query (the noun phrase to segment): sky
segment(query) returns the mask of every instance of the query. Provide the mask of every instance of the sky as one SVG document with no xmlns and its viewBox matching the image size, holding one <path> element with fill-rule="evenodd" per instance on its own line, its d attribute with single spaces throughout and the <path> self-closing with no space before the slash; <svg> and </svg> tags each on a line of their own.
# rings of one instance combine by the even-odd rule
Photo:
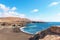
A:
<svg viewBox="0 0 60 40">
<path fill-rule="evenodd" d="M 60 0 L 0 0 L 0 17 L 16 17 L 27 18 L 31 20 L 40 21 L 53 22 L 60 22 Z"/>
</svg>

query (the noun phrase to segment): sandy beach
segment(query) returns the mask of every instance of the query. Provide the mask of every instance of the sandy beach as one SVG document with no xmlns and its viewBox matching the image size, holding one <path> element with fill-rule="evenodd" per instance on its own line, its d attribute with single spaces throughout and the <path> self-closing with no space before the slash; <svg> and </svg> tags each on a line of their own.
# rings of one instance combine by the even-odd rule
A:
<svg viewBox="0 0 60 40">
<path fill-rule="evenodd" d="M 0 40 L 28 40 L 28 38 L 32 36 L 32 35 L 21 32 L 21 31 L 18 33 L 13 32 L 11 28 L 7 29 L 9 28 L 4 28 L 0 30 Z"/>
</svg>

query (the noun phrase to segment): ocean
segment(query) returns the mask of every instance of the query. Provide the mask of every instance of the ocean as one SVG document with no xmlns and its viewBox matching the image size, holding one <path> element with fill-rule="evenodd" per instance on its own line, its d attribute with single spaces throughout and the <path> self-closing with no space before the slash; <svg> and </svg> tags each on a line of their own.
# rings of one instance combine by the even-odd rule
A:
<svg viewBox="0 0 60 40">
<path fill-rule="evenodd" d="M 31 34 L 36 34 L 36 33 L 47 29 L 51 27 L 52 26 L 60 26 L 60 22 L 45 22 L 43 23 L 30 23 L 28 24 L 24 27 L 20 28 L 20 30 L 26 33 Z"/>
</svg>

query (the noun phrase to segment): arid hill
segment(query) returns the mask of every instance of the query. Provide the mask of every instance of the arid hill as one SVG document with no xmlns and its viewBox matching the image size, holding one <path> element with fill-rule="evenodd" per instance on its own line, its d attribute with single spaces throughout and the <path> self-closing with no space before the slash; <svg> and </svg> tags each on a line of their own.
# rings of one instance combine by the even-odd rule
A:
<svg viewBox="0 0 60 40">
<path fill-rule="evenodd" d="M 3 17 L 1 18 L 0 19 L 0 24 L 4 24 L 9 25 L 14 24 L 23 25 L 21 24 L 25 25 L 25 24 L 30 22 L 30 20 L 26 18 L 22 18 L 16 17 Z"/>
<path fill-rule="evenodd" d="M 1 19 L 0 17 L 0 22 L 10 22 L 21 21 L 31 21 L 29 19 L 25 18 L 13 17 L 2 17 Z"/>
</svg>

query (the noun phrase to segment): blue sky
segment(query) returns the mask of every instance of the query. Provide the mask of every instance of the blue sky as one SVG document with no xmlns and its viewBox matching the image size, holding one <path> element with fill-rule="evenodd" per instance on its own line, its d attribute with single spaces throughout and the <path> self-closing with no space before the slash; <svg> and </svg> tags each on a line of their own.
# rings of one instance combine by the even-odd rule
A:
<svg viewBox="0 0 60 40">
<path fill-rule="evenodd" d="M 51 21 L 60 22 L 60 0 L 0 0 L 0 17 L 13 17 L 11 16 L 15 17 L 19 17 L 26 18 L 37 21 L 37 20 L 40 21 L 40 20 L 43 21 L 49 21 L 50 22 Z"/>
</svg>

